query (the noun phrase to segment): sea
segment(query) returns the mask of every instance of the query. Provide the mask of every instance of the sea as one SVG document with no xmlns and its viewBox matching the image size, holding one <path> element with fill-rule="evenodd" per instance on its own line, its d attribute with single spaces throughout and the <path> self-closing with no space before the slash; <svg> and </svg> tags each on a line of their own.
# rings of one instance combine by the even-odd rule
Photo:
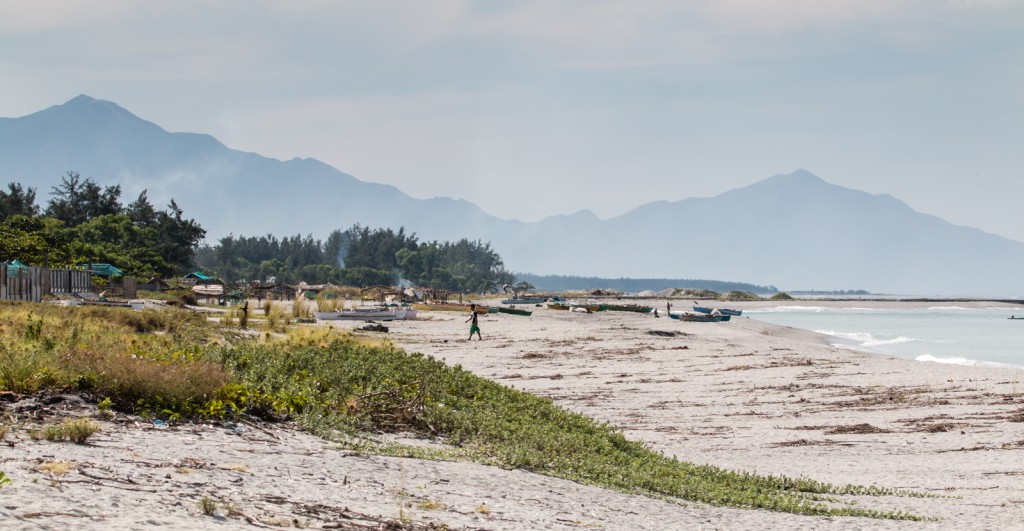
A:
<svg viewBox="0 0 1024 531">
<path fill-rule="evenodd" d="M 1024 319 L 1008 319 L 1013 316 L 1024 318 L 1024 308 L 990 307 L 964 307 L 940 304 L 917 308 L 881 309 L 858 307 L 854 300 L 848 305 L 837 307 L 815 306 L 812 301 L 804 305 L 790 305 L 743 310 L 743 315 L 756 320 L 817 332 L 829 336 L 830 343 L 839 348 L 846 348 L 926 362 L 992 366 L 1024 369 Z"/>
</svg>

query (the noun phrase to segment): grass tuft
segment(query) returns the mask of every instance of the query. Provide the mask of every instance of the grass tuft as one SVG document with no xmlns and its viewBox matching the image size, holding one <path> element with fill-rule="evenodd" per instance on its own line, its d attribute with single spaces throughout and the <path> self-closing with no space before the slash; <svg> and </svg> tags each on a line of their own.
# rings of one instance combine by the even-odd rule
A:
<svg viewBox="0 0 1024 531">
<path fill-rule="evenodd" d="M 200 510 L 204 515 L 211 516 L 215 514 L 217 509 L 217 502 L 213 499 L 208 496 L 204 496 L 199 499 L 197 503 Z"/>
<path fill-rule="evenodd" d="M 88 438 L 100 431 L 100 427 L 96 424 L 85 418 L 68 419 L 58 425 L 47 426 L 41 430 L 35 430 L 30 433 L 30 437 L 34 440 L 61 441 L 69 441 L 79 444 L 84 444 Z"/>
</svg>

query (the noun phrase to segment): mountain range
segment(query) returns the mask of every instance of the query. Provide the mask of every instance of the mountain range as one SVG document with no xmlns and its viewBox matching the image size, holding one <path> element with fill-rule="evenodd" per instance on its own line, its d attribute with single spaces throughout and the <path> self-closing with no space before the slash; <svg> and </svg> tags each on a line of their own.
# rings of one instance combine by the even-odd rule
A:
<svg viewBox="0 0 1024 531">
<path fill-rule="evenodd" d="M 471 202 L 450 198 L 414 199 L 393 186 L 365 182 L 314 159 L 279 160 L 229 148 L 207 134 L 171 133 L 111 102 L 80 95 L 66 102 L 20 118 L 0 118 L 0 183 L 17 182 L 36 189 L 41 204 L 66 171 L 73 170 L 103 185 L 121 184 L 128 203 L 144 189 L 157 207 L 174 198 L 184 211 L 207 229 L 210 243 L 227 234 L 325 237 L 331 230 L 361 226 L 403 228 L 425 240 L 479 239 L 490 242 L 510 270 L 531 273 L 608 277 L 704 278 L 775 285 L 781 289 L 866 289 L 874 292 L 921 295 L 1012 297 L 1020 295 L 1013 282 L 1016 267 L 1024 263 L 1024 244 L 917 212 L 896 198 L 835 186 L 805 170 L 779 175 L 712 197 L 648 203 L 615 218 L 601 219 L 586 210 L 529 223 L 492 217 Z"/>
</svg>

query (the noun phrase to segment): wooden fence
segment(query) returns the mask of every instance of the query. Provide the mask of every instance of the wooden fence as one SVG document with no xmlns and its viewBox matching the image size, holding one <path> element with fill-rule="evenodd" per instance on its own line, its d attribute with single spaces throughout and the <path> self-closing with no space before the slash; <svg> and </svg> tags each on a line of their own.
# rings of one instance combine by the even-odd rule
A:
<svg viewBox="0 0 1024 531">
<path fill-rule="evenodd" d="M 21 267 L 9 272 L 8 263 L 0 263 L 0 300 L 24 301 L 41 302 L 43 297 L 47 295 L 59 295 L 80 294 L 92 292 L 92 277 L 91 272 L 85 270 L 67 269 L 52 269 L 37 267 Z"/>
</svg>

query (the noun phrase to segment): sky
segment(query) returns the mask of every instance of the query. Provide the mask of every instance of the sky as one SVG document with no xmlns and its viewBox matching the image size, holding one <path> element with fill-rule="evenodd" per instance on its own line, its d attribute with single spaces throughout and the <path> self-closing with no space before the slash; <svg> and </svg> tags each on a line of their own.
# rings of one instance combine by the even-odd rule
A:
<svg viewBox="0 0 1024 531">
<path fill-rule="evenodd" d="M 919 211 L 1024 242 L 1024 60 L 1024 0 L 639 0 L 433 1 L 231 0 L 140 2 L 133 0 L 0 1 L 0 116 L 17 118 L 84 94 L 113 102 L 169 131 L 209 133 L 231 148 L 277 158 L 314 157 L 364 181 L 391 184 L 415 198 L 446 196 L 471 201 L 492 215 L 526 221 L 588 209 L 603 218 L 618 216 L 648 202 L 710 196 L 803 168 L 837 185 L 897 197 Z"/>
</svg>

